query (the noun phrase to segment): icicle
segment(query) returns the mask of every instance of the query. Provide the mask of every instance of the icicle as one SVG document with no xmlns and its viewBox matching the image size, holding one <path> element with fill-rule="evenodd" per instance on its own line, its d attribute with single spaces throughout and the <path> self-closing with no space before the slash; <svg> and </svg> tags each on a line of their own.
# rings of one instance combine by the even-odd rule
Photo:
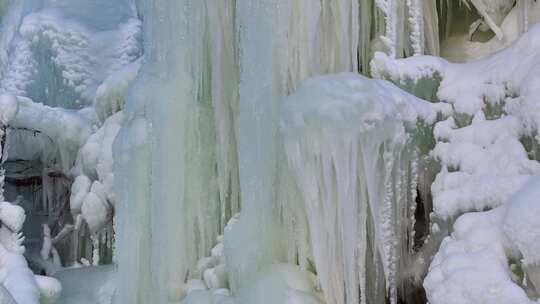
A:
<svg viewBox="0 0 540 304">
<path fill-rule="evenodd" d="M 397 30 L 398 22 L 398 9 L 397 4 L 395 0 L 374 0 L 378 8 L 383 12 L 385 16 L 385 21 L 386 29 L 385 35 L 381 37 L 381 38 L 387 49 L 389 56 L 393 58 L 397 58 L 397 36 L 398 28 Z"/>
<path fill-rule="evenodd" d="M 396 96 L 381 96 L 382 92 L 394 91 L 389 88 L 381 88 L 371 80 L 347 74 L 333 76 L 319 76 L 306 81 L 288 100 L 284 112 L 282 124 L 287 157 L 301 192 L 308 221 L 311 243 L 315 264 L 327 304 L 385 303 L 387 296 L 390 303 L 396 303 L 400 270 L 407 265 L 399 260 L 407 253 L 410 228 L 409 216 L 414 196 L 410 192 L 416 180 L 413 161 L 416 156 L 404 128 L 403 122 L 395 118 L 400 115 L 377 111 L 377 117 L 386 117 L 376 121 L 364 122 L 364 113 L 382 103 L 389 107 Z M 359 287 L 361 292 L 360 299 L 358 293 Z"/>
<path fill-rule="evenodd" d="M 92 265 L 94 266 L 98 266 L 100 262 L 100 247 L 99 236 L 97 235 L 93 235 L 89 238 L 91 238 L 92 244 Z"/>
<path fill-rule="evenodd" d="M 237 142 L 238 88 L 239 75 L 237 57 L 236 35 L 234 29 L 235 7 L 232 1 L 219 1 L 218 3 L 208 5 L 209 37 L 211 48 L 212 82 L 212 100 L 216 125 L 218 182 L 221 217 L 219 227 L 223 228 L 231 217 L 240 211 L 239 192 L 239 182 Z"/>
<path fill-rule="evenodd" d="M 523 33 L 527 31 L 528 31 L 529 25 L 529 20 L 530 0 L 518 0 L 518 4 L 521 8 L 520 12 L 521 16 L 521 32 Z"/>
<path fill-rule="evenodd" d="M 440 52 L 439 23 L 439 19 L 437 11 L 436 2 L 434 1 L 422 1 L 424 21 L 424 31 L 426 54 L 438 56 Z"/>
<path fill-rule="evenodd" d="M 426 1 L 418 0 L 407 0 L 407 4 L 409 16 L 409 22 L 411 31 L 410 38 L 412 46 L 414 51 L 414 55 L 422 55 L 424 52 L 424 44 L 425 46 L 424 37 L 424 28 L 423 4 Z"/>
<path fill-rule="evenodd" d="M 369 70 L 369 63 L 371 59 L 371 42 L 372 36 L 371 34 L 372 28 L 376 27 L 376 20 L 373 15 L 373 1 L 359 1 L 359 20 L 360 18 L 359 27 L 359 63 L 361 70 L 362 74 L 368 74 Z"/>
<path fill-rule="evenodd" d="M 43 244 L 40 252 L 42 260 L 48 260 L 50 256 L 52 248 L 51 232 L 49 227 L 47 224 L 43 224 Z"/>
</svg>

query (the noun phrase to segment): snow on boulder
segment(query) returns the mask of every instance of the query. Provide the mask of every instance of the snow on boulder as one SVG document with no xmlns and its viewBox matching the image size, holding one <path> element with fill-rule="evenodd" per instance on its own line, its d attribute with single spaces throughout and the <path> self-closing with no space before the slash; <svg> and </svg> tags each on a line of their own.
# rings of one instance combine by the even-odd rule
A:
<svg viewBox="0 0 540 304">
<path fill-rule="evenodd" d="M 424 286 L 429 304 L 439 304 L 516 303 L 523 304 L 536 302 L 528 298 L 529 294 L 537 294 L 540 290 L 540 270 L 538 266 L 540 261 L 540 225 L 537 220 L 540 216 L 540 176 L 535 176 L 516 193 L 502 206 L 486 212 L 467 213 L 459 217 L 455 223 L 453 233 L 444 239 L 438 252 L 432 260 L 428 274 L 424 281 Z M 522 269 L 526 275 L 521 272 L 516 270 Z"/>
<path fill-rule="evenodd" d="M 523 262 L 526 264 L 540 264 L 540 178 L 534 178 L 524 186 L 522 190 L 515 195 L 512 199 L 512 203 L 508 207 L 503 222 L 504 231 L 509 237 L 512 243 L 519 251 L 523 256 Z"/>
</svg>

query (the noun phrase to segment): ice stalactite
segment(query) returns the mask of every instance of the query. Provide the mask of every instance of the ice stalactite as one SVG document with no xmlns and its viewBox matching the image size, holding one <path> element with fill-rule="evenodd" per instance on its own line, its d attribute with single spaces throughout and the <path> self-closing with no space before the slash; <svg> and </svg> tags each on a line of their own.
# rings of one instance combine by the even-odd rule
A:
<svg viewBox="0 0 540 304">
<path fill-rule="evenodd" d="M 384 49 L 372 49 L 371 52 L 379 51 L 383 51 L 393 58 L 407 57 L 413 55 L 421 55 L 425 54 L 438 55 L 439 51 L 439 30 L 437 8 L 435 1 L 427 1 L 409 0 L 405 1 L 383 0 L 375 0 L 374 2 L 379 12 L 375 15 L 375 20 L 371 21 L 375 27 L 379 19 L 384 19 L 384 25 L 382 29 L 378 29 L 380 37 L 376 37 L 372 43 L 377 39 L 381 39 L 385 47 Z M 367 38 L 361 37 L 362 40 Z M 363 25 L 365 22 L 361 20 Z"/>
<path fill-rule="evenodd" d="M 423 1 L 419 0 L 407 0 L 407 4 L 409 15 L 409 24 L 411 33 L 410 36 L 412 47 L 414 51 L 414 55 L 420 55 L 424 54 L 425 41 L 424 36 L 424 30 Z"/>
<path fill-rule="evenodd" d="M 235 6 L 233 1 L 221 1 L 216 4 L 208 4 L 209 39 L 210 41 L 212 74 L 211 85 L 212 106 L 214 107 L 214 116 L 216 132 L 216 142 L 217 178 L 220 206 L 221 206 L 219 228 L 224 228 L 229 219 L 240 211 L 240 195 L 237 148 L 238 126 L 237 120 L 238 106 L 238 79 L 239 75 L 238 60 L 237 37 L 235 29 Z"/>
<path fill-rule="evenodd" d="M 357 56 L 358 8 L 355 1 L 323 1 L 316 5 L 308 1 L 293 2 L 289 1 L 248 1 L 242 0 L 237 2 L 237 23 L 239 30 L 240 99 L 238 122 L 239 131 L 238 142 L 240 182 L 242 209 L 239 221 L 225 237 L 226 254 L 232 274 L 231 284 L 234 292 L 241 286 L 249 286 L 262 268 L 269 264 L 287 261 L 288 257 L 295 263 L 307 266 L 306 231 L 301 225 L 305 217 L 301 210 L 295 215 L 298 193 L 290 183 L 291 177 L 285 162 L 285 157 L 278 128 L 280 111 L 284 97 L 296 88 L 297 83 L 310 75 L 343 71 L 355 71 L 357 67 Z M 295 233 L 283 234 L 282 226 L 291 227 L 296 227 Z"/>
<path fill-rule="evenodd" d="M 236 144 L 237 72 L 235 41 L 234 35 L 235 1 L 224 1 L 218 5 L 204 1 L 154 1 L 140 4 L 141 13 L 145 18 L 145 63 L 128 99 L 125 124 L 116 141 L 115 157 L 121 178 L 135 176 L 134 184 L 116 183 L 119 190 L 118 245 L 119 272 L 130 279 L 120 282 L 117 303 L 167 303 L 180 301 L 185 295 L 184 284 L 193 275 L 197 260 L 208 255 L 229 217 L 239 210 L 238 169 L 236 163 Z M 134 187 L 140 192 L 135 196 L 128 191 Z M 137 253 L 135 258 L 129 255 Z"/>
<path fill-rule="evenodd" d="M 397 10 L 398 5 L 397 1 L 393 0 L 376 0 L 375 2 L 378 8 L 383 12 L 385 20 L 385 35 L 381 37 L 385 45 L 389 56 L 395 59 L 398 55 L 397 45 L 398 41 L 398 8 Z"/>
<path fill-rule="evenodd" d="M 440 52 L 440 47 L 439 26 L 439 19 L 438 17 L 436 1 L 422 1 L 423 19 L 423 28 L 425 44 L 425 50 L 428 55 L 438 56 Z"/>
<path fill-rule="evenodd" d="M 327 304 L 358 303 L 397 303 L 397 292 L 400 275 L 407 266 L 405 261 L 412 249 L 407 241 L 414 224 L 411 220 L 416 192 L 416 170 L 417 154 L 406 129 L 413 132 L 416 120 L 421 118 L 431 123 L 435 118 L 439 105 L 432 105 L 406 93 L 400 95 L 398 89 L 388 83 L 371 80 L 352 74 L 341 74 L 336 76 L 320 76 L 305 81 L 294 94 L 289 97 L 285 107 L 282 125 L 288 161 L 294 173 L 296 183 L 301 191 L 309 227 L 311 244 L 317 273 L 322 286 Z"/>
</svg>

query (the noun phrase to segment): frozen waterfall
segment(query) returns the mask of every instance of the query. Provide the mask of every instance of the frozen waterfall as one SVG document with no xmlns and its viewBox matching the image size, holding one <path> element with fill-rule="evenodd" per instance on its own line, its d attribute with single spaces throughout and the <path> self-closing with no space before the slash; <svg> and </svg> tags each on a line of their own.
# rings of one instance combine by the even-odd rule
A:
<svg viewBox="0 0 540 304">
<path fill-rule="evenodd" d="M 534 303 L 540 299 L 540 277 L 538 267 L 540 229 L 534 219 L 540 216 L 536 194 L 540 167 L 539 113 L 540 2 L 527 0 L 36 0 L 0 0 L 0 302 L 23 304 L 51 303 L 146 304 L 261 304 Z"/>
</svg>

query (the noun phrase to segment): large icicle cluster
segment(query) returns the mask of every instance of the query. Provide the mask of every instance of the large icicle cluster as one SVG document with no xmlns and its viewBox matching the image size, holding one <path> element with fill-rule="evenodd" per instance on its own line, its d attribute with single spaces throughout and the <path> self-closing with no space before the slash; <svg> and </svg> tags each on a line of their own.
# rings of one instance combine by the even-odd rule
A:
<svg viewBox="0 0 540 304">
<path fill-rule="evenodd" d="M 392 304 L 397 302 L 397 284 L 405 256 L 409 251 L 400 252 L 403 247 L 407 248 L 404 226 L 410 228 L 415 223 L 411 220 L 416 192 L 417 151 L 412 145 L 406 129 L 414 130 L 417 119 L 430 123 L 435 120 L 438 106 L 422 101 L 384 81 L 371 80 L 352 74 L 341 74 L 336 76 L 315 77 L 304 82 L 287 101 L 283 122 L 287 155 L 303 197 L 316 269 L 328 304 L 351 303 L 384 303 L 387 294 Z"/>
</svg>

